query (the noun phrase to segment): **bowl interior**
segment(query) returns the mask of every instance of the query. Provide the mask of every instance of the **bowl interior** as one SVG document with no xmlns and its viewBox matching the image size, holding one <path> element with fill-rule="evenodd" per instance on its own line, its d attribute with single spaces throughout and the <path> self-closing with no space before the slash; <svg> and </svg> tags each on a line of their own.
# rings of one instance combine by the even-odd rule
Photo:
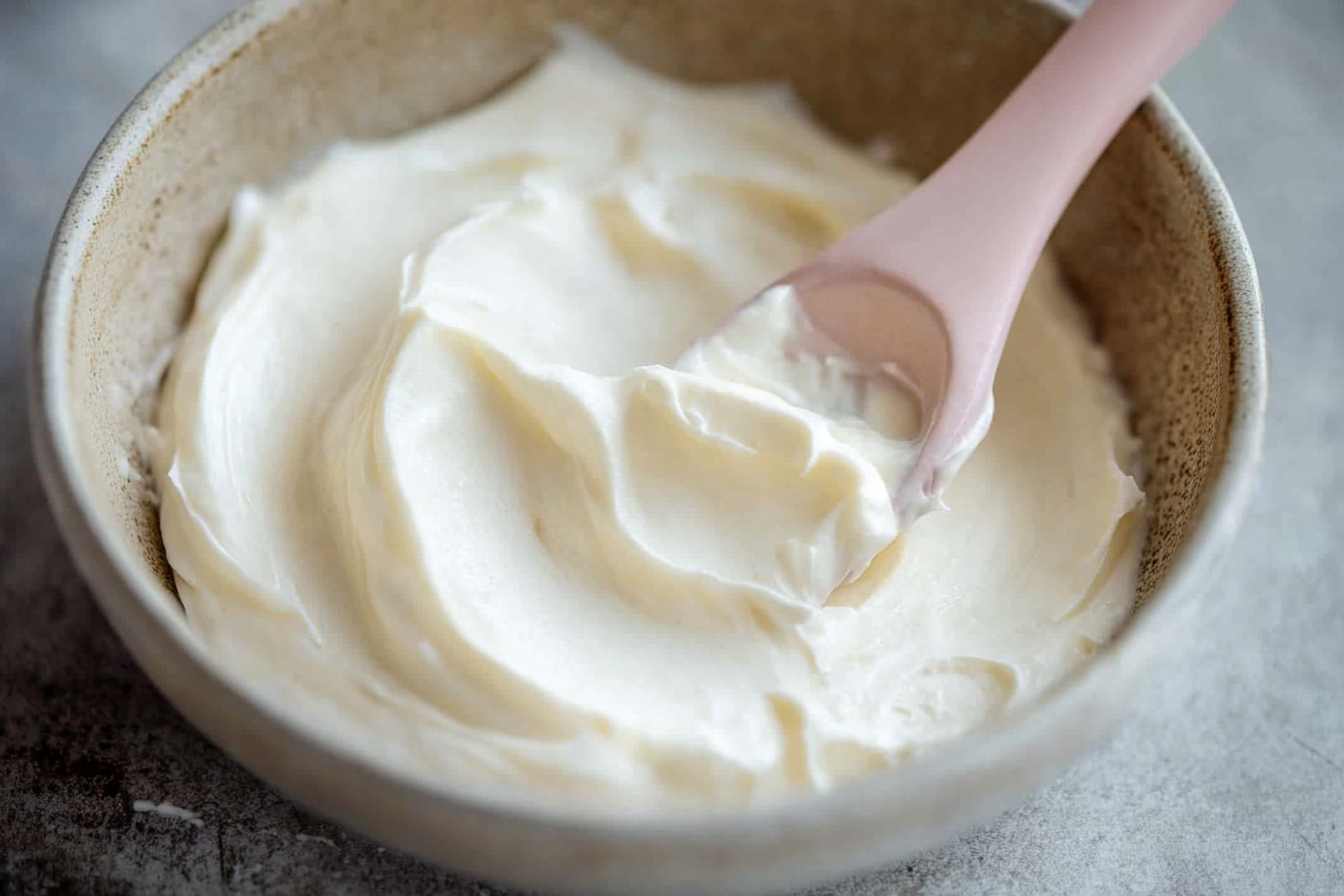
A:
<svg viewBox="0 0 1344 896">
<path fill-rule="evenodd" d="M 618 2 L 391 2 L 367 5 L 315 0 L 281 10 L 225 61 L 206 70 L 166 108 L 150 110 L 141 140 L 117 165 L 115 186 L 98 212 L 68 311 L 67 387 L 80 461 L 101 513 L 164 585 L 167 600 L 172 586 L 159 535 L 142 438 L 163 364 L 190 309 L 193 286 L 239 186 L 281 177 L 291 165 L 339 137 L 388 135 L 472 104 L 514 78 L 547 51 L 554 22 L 577 22 L 646 66 L 693 81 L 783 80 L 791 84 L 827 126 L 856 142 L 882 138 L 900 164 L 926 173 L 960 143 L 1021 77 L 1061 28 L 1061 18 L 1046 7 L 1009 2 L 755 0 L 729 4 L 697 0 L 651 4 Z M 1151 597 L 1189 533 L 1202 496 L 1219 470 L 1234 398 L 1233 367 L 1238 347 L 1236 296 L 1225 270 L 1229 249 L 1188 154 L 1151 103 L 1131 120 L 1084 185 L 1053 239 L 1059 256 L 1131 396 L 1146 463 L 1150 523 L 1143 555 L 1139 599 Z"/>
</svg>

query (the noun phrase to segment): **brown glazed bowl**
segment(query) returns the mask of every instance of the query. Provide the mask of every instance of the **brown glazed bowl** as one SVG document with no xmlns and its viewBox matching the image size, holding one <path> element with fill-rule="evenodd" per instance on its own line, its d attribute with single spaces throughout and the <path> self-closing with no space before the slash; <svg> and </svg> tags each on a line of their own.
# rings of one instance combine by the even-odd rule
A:
<svg viewBox="0 0 1344 896">
<path fill-rule="evenodd" d="M 271 180 L 338 137 L 390 135 L 471 105 L 546 54 L 555 22 L 576 22 L 646 66 L 691 81 L 788 81 L 827 126 L 855 141 L 884 138 L 901 164 L 926 173 L 963 140 L 1026 72 L 1067 22 L 1057 7 L 1018 0 L 535 0 L 259 0 L 224 20 L 174 60 L 127 109 L 95 154 L 74 192 L 56 235 L 39 297 L 31 385 L 35 440 L 43 479 L 68 545 L 108 618 L 147 674 L 184 715 L 237 760 L 303 804 L 393 846 L 480 876 L 541 889 L 589 892 L 757 892 L 795 887 L 902 858 L 1008 806 L 1095 742 L 1137 699 L 1147 671 L 1209 583 L 1249 492 L 1261 438 L 1266 385 L 1261 309 L 1251 254 L 1219 176 L 1170 103 L 1156 94 L 1131 118 L 1083 186 L 1053 238 L 1059 257 L 1131 396 L 1146 458 L 1149 519 L 1136 614 L 1110 645 L 1038 704 L 928 758 L 836 789 L 747 810 L 667 816 L 548 808 L 514 795 L 420 781 L 355 757 L 249 697 L 246 685 L 207 655 L 188 630 L 165 562 L 142 446 L 164 360 L 189 313 L 196 279 L 241 185 Z"/>
</svg>

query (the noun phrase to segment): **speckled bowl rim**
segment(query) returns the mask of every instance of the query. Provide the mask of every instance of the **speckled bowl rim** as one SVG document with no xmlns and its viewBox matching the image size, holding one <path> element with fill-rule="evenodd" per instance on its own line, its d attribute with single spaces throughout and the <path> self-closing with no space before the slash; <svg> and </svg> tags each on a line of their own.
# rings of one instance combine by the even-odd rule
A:
<svg viewBox="0 0 1344 896">
<path fill-rule="evenodd" d="M 1159 137 L 1182 165 L 1211 222 L 1212 245 L 1227 294 L 1232 342 L 1231 405 L 1222 464 L 1163 582 L 1116 640 L 1027 712 L 904 768 L 873 774 L 821 795 L 802 795 L 747 809 L 667 814 L 542 805 L 490 790 L 439 786 L 377 766 L 256 702 L 225 675 L 181 623 L 180 613 L 142 561 L 97 517 L 92 493 L 77 457 L 74 420 L 66 386 L 69 318 L 75 291 L 100 215 L 119 187 L 120 177 L 175 108 L 198 85 L 238 59 L 240 49 L 302 6 L 305 0 L 258 0 L 220 21 L 167 65 L 133 101 L 104 138 L 76 185 L 56 232 L 38 293 L 29 370 L 30 416 L 39 471 L 65 541 L 106 616 L 144 667 L 197 676 L 203 701 L 176 700 L 180 712 L 208 734 L 229 717 L 279 732 L 302 754 L 350 790 L 379 793 L 408 811 L 398 819 L 360 811 L 355 803 L 302 785 L 241 748 L 234 757 L 307 806 L 395 846 L 480 875 L 536 887 L 592 890 L 639 882 L 644 891 L 695 885 L 745 892 L 806 884 L 909 855 L 1005 808 L 1100 738 L 1118 718 L 1170 632 L 1191 612 L 1243 515 L 1261 451 L 1267 390 L 1263 320 L 1255 267 L 1244 233 L 1220 176 L 1178 112 L 1159 90 L 1147 102 Z M 524 862 L 504 868 L 498 849 L 473 857 L 443 840 L 443 829 L 417 831 L 403 821 L 412 814 L 455 819 L 522 844 L 553 839 L 572 848 L 574 860 L 557 859 L 550 875 Z M 589 874 L 578 861 L 609 863 Z"/>
</svg>

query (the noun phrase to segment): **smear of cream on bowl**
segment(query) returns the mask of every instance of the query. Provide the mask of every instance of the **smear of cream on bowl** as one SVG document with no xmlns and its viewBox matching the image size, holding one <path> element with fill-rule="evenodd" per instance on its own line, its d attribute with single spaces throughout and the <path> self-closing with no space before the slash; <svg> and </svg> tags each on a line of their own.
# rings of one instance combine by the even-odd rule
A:
<svg viewBox="0 0 1344 896">
<path fill-rule="evenodd" d="M 679 356 L 755 291 L 912 187 L 913 180 L 823 133 L 779 88 L 681 86 L 632 67 L 572 34 L 547 61 L 501 95 L 466 113 L 389 141 L 338 145 L 315 168 L 273 190 L 241 192 L 163 391 L 157 459 L 163 538 L 192 630 L 255 694 L 380 762 L 437 780 L 489 779 L 545 796 L 640 804 L 740 804 L 901 762 L 1040 694 L 1107 640 L 1131 610 L 1140 538 L 1125 402 L 1047 253 L 1031 280 L 995 384 L 996 416 L 988 436 L 944 495 L 949 508 L 898 534 L 886 489 L 904 460 L 913 413 L 900 390 L 784 351 L 800 326 L 787 295 L 762 304 L 705 350 Z"/>
</svg>

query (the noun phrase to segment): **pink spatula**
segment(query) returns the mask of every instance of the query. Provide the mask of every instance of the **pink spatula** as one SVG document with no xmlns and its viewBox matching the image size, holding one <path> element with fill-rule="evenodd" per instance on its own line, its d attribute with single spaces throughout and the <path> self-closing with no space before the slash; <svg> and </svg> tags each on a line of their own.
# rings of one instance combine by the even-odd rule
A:
<svg viewBox="0 0 1344 896">
<path fill-rule="evenodd" d="M 919 398 L 923 420 L 916 460 L 892 499 L 903 525 L 927 509 L 986 432 L 993 409 L 991 388 L 1009 328 L 1029 275 L 1063 209 L 1096 159 L 1155 81 L 1197 43 L 1235 0 L 1096 0 L 971 139 L 911 194 L 868 221 L 772 286 L 790 286 L 813 326 L 860 362 L 895 370 Z"/>
</svg>

